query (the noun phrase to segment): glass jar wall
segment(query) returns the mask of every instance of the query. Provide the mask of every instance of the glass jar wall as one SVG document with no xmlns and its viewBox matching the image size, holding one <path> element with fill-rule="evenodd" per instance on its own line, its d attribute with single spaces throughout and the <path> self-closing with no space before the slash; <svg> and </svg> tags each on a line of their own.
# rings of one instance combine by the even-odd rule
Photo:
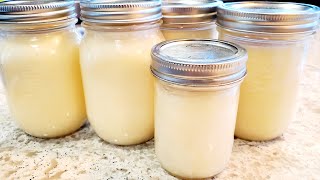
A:
<svg viewBox="0 0 320 180">
<path fill-rule="evenodd" d="M 153 73 L 156 78 L 155 85 L 155 148 L 156 154 L 163 168 L 172 174 L 178 177 L 190 179 L 195 179 L 212 177 L 220 172 L 227 166 L 232 150 L 238 104 L 240 85 L 246 73 L 246 60 L 247 58 L 245 50 L 238 46 L 225 42 L 206 40 L 186 40 L 178 41 L 167 41 L 157 45 L 152 51 L 153 59 L 151 68 Z"/>
<path fill-rule="evenodd" d="M 0 27 L 1 31 L 0 42 L 0 52 L 1 72 L 7 95 L 7 99 L 14 119 L 22 130 L 33 136 L 45 138 L 49 138 L 58 137 L 70 134 L 80 128 L 86 120 L 86 113 L 83 94 L 79 60 L 79 44 L 80 40 L 79 36 L 76 32 L 74 25 L 76 21 L 72 2 L 54 1 L 56 2 L 45 1 L 44 4 L 24 1 L 15 1 L 14 5 L 10 2 L 0 3 L 0 9 L 6 9 L 8 16 L 12 14 L 11 19 L 1 19 L 7 15 L 0 17 Z M 35 17 L 34 22 L 26 17 L 15 12 L 18 8 L 25 13 L 29 13 Z M 46 18 L 42 18 L 43 13 L 49 12 L 53 15 Z M 70 15 L 60 14 L 59 9 L 63 9 Z M 29 7 L 33 7 L 34 9 L 31 13 Z M 55 19 L 59 16 L 60 20 Z"/>
<path fill-rule="evenodd" d="M 284 132 L 295 115 L 298 87 L 303 66 L 307 56 L 307 51 L 310 45 L 310 40 L 317 24 L 317 7 L 303 4 L 267 2 L 240 2 L 238 3 L 226 3 L 218 9 L 219 39 L 233 42 L 239 44 L 247 49 L 249 58 L 248 63 L 248 76 L 242 85 L 239 106 L 237 122 L 235 133 L 237 137 L 249 140 L 268 140 L 273 139 L 279 136 Z M 265 17 L 255 13 L 257 9 L 262 13 L 266 13 Z M 289 26 L 288 23 L 293 21 L 297 21 Z M 281 19 L 274 23 L 272 19 Z M 294 6 L 294 10 L 286 8 Z M 230 14 L 230 17 L 226 17 L 225 14 Z M 295 18 L 299 15 L 299 19 Z"/>
<path fill-rule="evenodd" d="M 186 87 L 174 85 L 158 80 L 155 84 L 155 146 L 157 157 L 164 168 L 172 174 L 179 177 L 186 178 L 202 178 L 211 177 L 221 172 L 228 165 L 232 150 L 238 103 L 240 88 L 240 82 L 231 87 L 216 89 L 218 88 L 208 88 Z"/>
<path fill-rule="evenodd" d="M 161 16 L 160 1 L 140 1 L 130 4 L 126 1 L 113 3 L 102 3 L 93 1 L 83 5 L 83 25 L 87 31 L 81 44 L 81 63 L 87 108 L 89 121 L 98 135 L 103 139 L 111 143 L 121 145 L 129 145 L 143 143 L 153 138 L 154 134 L 154 124 L 153 95 L 154 97 L 153 78 L 149 71 L 151 60 L 150 53 L 152 46 L 164 40 L 159 28 Z M 111 14 L 104 19 L 95 24 L 91 22 L 96 18 L 91 16 L 86 16 L 87 12 L 94 10 L 98 3 L 101 7 L 107 7 L 111 10 L 117 8 L 120 3 L 123 8 L 117 9 L 120 12 L 141 13 L 141 9 L 146 12 L 145 16 L 135 19 L 130 19 L 129 13 L 125 20 L 119 20 L 117 16 Z"/>
</svg>

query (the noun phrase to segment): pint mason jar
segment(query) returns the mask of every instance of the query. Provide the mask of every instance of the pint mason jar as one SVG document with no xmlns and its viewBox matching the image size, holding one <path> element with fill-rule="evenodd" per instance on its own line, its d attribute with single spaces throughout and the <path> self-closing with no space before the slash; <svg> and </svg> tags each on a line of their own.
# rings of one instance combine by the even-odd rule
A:
<svg viewBox="0 0 320 180">
<path fill-rule="evenodd" d="M 152 46 L 164 40 L 163 36 L 159 28 L 161 19 L 161 3 L 157 0 L 148 1 L 144 0 L 139 0 L 134 2 L 122 1 L 111 2 L 103 1 L 93 1 L 82 3 L 82 14 L 83 26 L 86 31 L 81 46 L 81 64 L 85 95 L 89 121 L 98 135 L 107 142 L 119 145 L 130 145 L 142 143 L 152 139 L 154 135 L 153 84 L 153 78 L 149 71 L 151 60 L 150 54 Z"/>
<path fill-rule="evenodd" d="M 219 39 L 236 43 L 246 48 L 248 52 L 248 75 L 241 87 L 241 91 L 235 135 L 240 138 L 248 140 L 271 140 L 283 134 L 296 112 L 296 104 L 300 75 L 302 71 L 303 65 L 306 59 L 310 43 L 310 39 L 314 33 L 317 26 L 318 14 L 319 8 L 312 5 L 291 3 L 271 2 L 235 2 L 233 3 L 226 3 L 218 8 L 218 17 L 217 21 L 219 34 Z"/>
<path fill-rule="evenodd" d="M 155 84 L 155 148 L 156 154 L 163 168 L 171 174 L 181 178 L 194 179 L 211 177 L 222 171 L 227 165 L 231 155 L 234 138 L 234 133 L 238 104 L 240 85 L 246 74 L 246 65 L 247 55 L 245 50 L 237 45 L 223 41 L 211 40 L 175 40 L 161 43 L 154 47 L 152 52 L 153 62 L 152 60 L 151 70 L 156 79 Z"/>
<path fill-rule="evenodd" d="M 46 138 L 58 137 L 70 134 L 80 128 L 86 120 L 86 115 L 80 70 L 79 59 L 79 46 L 80 40 L 75 28 L 76 21 L 73 3 L 72 1 L 32 1 L 9 1 L 0 3 L 0 51 L 1 75 L 6 89 L 7 99 L 13 118 L 22 130 L 29 134 L 37 137 Z"/>
<path fill-rule="evenodd" d="M 175 1 L 171 0 L 164 0 L 162 4 L 163 22 L 161 28 L 162 32 L 166 40 L 179 39 L 217 39 L 218 35 L 215 22 L 216 16 L 216 12 L 217 6 L 221 5 L 223 1 L 217 0 L 193 0 L 189 1 L 179 0 Z"/>
</svg>

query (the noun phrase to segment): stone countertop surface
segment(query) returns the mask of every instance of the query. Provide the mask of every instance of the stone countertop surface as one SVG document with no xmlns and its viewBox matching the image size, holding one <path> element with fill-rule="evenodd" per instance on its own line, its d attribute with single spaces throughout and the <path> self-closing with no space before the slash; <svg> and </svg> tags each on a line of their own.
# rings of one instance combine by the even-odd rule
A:
<svg viewBox="0 0 320 180">
<path fill-rule="evenodd" d="M 77 132 L 64 138 L 48 140 L 40 139 L 32 137 L 19 130 L 13 122 L 9 112 L 5 98 L 3 87 L 0 90 L 0 180 L 11 179 L 117 179 L 170 180 L 175 178 L 166 173 L 161 167 L 155 156 L 154 146 L 154 142 L 150 141 L 142 145 L 126 147 L 114 146 L 103 141 L 96 135 L 88 123 Z M 301 86 L 301 91 L 298 103 L 299 105 L 296 118 L 292 122 L 287 131 L 280 137 L 274 140 L 267 142 L 252 142 L 236 139 L 234 145 L 232 156 L 228 166 L 221 174 L 217 175 L 214 179 L 229 180 L 237 179 L 254 180 L 260 179 L 289 180 L 313 180 L 320 179 L 320 70 L 313 67 L 307 67 L 304 73 L 304 77 Z"/>
</svg>

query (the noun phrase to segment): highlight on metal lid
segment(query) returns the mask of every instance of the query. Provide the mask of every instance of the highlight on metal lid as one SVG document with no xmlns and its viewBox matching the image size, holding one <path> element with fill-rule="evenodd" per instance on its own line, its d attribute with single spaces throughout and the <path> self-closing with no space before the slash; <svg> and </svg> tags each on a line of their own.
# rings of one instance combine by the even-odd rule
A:
<svg viewBox="0 0 320 180">
<path fill-rule="evenodd" d="M 212 22 L 216 19 L 217 7 L 223 3 L 222 1 L 218 0 L 163 0 L 162 4 L 163 22 L 165 24 L 186 24 L 205 23 Z"/>
<path fill-rule="evenodd" d="M 300 3 L 285 2 L 251 1 L 245 1 L 243 2 L 235 2 L 225 3 L 218 7 L 217 14 L 217 25 L 228 29 L 249 32 L 259 32 L 282 33 L 294 33 L 314 31 L 318 25 L 319 13 L 319 7 L 312 5 Z"/>
<path fill-rule="evenodd" d="M 34 23 L 46 23 L 62 21 L 73 19 L 76 17 L 74 2 L 73 0 L 17 0 L 13 1 L 6 1 L 0 2 L 0 23 L 10 24 L 21 23 L 27 24 Z"/>
<path fill-rule="evenodd" d="M 167 41 L 157 44 L 152 50 L 152 57 L 151 70 L 154 75 L 161 80 L 176 84 L 191 86 L 215 86 L 231 84 L 242 80 L 246 74 L 246 69 L 247 53 L 245 49 L 235 44 L 228 42 L 217 40 L 193 40 L 179 40 Z"/>
<path fill-rule="evenodd" d="M 162 18 L 161 9 L 161 0 L 88 0 L 81 2 L 81 18 L 83 22 L 87 23 L 110 24 L 129 24 L 146 23 L 151 22 L 158 21 Z"/>
</svg>

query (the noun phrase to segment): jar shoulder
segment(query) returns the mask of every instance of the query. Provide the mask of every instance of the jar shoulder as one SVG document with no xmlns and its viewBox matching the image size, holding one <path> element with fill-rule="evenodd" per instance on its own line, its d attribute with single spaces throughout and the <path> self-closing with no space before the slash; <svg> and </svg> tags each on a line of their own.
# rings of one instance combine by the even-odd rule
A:
<svg viewBox="0 0 320 180">
<path fill-rule="evenodd" d="M 72 58 L 78 54 L 79 48 L 80 39 L 79 35 L 74 31 L 66 31 L 64 32 L 59 32 L 40 34 L 21 34 L 2 36 L 0 42 L 0 55 L 1 53 L 0 60 L 1 64 L 5 64 L 10 63 L 17 61 L 21 62 L 25 60 L 27 61 L 64 60 Z"/>
<path fill-rule="evenodd" d="M 69 29 L 71 30 L 57 31 L 52 32 L 36 33 L 25 33 L 27 34 L 19 33 L 3 33 L 0 37 L 2 44 L 2 45 L 9 44 L 9 45 L 24 46 L 35 45 L 40 46 L 42 45 L 47 47 L 47 45 L 51 45 L 50 48 L 54 47 L 54 45 L 62 45 L 66 43 L 71 44 L 79 44 L 80 42 L 81 37 L 79 33 L 78 33 L 76 29 Z"/>
<path fill-rule="evenodd" d="M 87 31 L 84 36 L 81 42 L 80 49 L 81 53 L 90 52 L 94 53 L 105 52 L 119 53 L 123 54 L 134 53 L 150 52 L 152 47 L 157 44 L 165 40 L 160 30 L 129 32 L 107 32 Z"/>
<path fill-rule="evenodd" d="M 97 42 L 114 43 L 115 41 L 119 42 L 120 41 L 124 42 L 125 41 L 129 42 L 132 41 L 136 41 L 141 43 L 146 40 L 164 40 L 164 38 L 159 28 L 155 28 L 151 29 L 140 30 L 126 31 L 99 31 L 87 29 L 86 28 L 82 42 L 89 43 L 93 41 L 93 42 Z"/>
</svg>

